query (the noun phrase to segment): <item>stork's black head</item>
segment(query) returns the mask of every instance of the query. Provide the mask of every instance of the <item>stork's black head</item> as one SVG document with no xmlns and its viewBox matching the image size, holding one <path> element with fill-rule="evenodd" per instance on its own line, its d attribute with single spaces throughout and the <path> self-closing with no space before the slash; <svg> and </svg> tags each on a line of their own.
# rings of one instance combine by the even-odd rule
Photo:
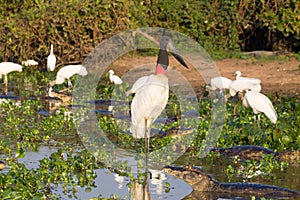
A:
<svg viewBox="0 0 300 200">
<path fill-rule="evenodd" d="M 166 71 L 169 64 L 169 60 L 167 51 L 169 50 L 172 54 L 184 67 L 188 68 L 187 64 L 186 64 L 181 56 L 177 53 L 176 49 L 173 44 L 173 42 L 169 36 L 162 36 L 161 40 L 160 41 L 160 48 L 158 56 L 157 65 L 156 74 L 163 73 Z"/>
</svg>

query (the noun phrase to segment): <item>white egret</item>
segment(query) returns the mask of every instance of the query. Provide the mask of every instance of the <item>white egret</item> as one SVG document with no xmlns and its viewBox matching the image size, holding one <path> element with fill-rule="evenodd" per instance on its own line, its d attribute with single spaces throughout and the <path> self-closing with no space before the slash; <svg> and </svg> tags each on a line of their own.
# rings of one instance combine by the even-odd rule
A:
<svg viewBox="0 0 300 200">
<path fill-rule="evenodd" d="M 22 65 L 27 66 L 33 66 L 38 65 L 38 62 L 34 60 L 29 59 L 31 60 L 22 61 Z"/>
<path fill-rule="evenodd" d="M 225 99 L 226 102 L 228 97 L 229 99 L 230 95 L 225 95 L 225 97 L 223 93 L 223 90 L 228 90 L 229 88 L 229 86 L 232 82 L 233 81 L 225 77 L 219 76 L 212 78 L 210 82 L 210 85 L 207 85 L 206 88 L 207 90 L 218 91 L 219 91 L 220 95 L 221 95 L 224 96 Z"/>
<path fill-rule="evenodd" d="M 108 107 L 108 111 L 112 112 L 114 107 L 113 105 L 109 105 Z"/>
<path fill-rule="evenodd" d="M 239 79 L 232 81 L 232 82 L 229 86 L 230 95 L 233 96 L 234 96 L 239 92 L 245 92 L 249 90 L 253 90 L 254 91 L 259 92 L 261 91 L 261 87 L 260 82 L 262 82 L 258 79 Z"/>
<path fill-rule="evenodd" d="M 236 71 L 235 73 L 236 77 L 236 81 L 237 80 L 241 78 L 244 78 L 242 77 L 241 76 L 241 72 L 240 71 Z"/>
<path fill-rule="evenodd" d="M 114 75 L 114 71 L 113 70 L 109 70 L 109 78 L 112 84 L 113 83 L 117 85 L 124 83 L 123 82 L 121 78 L 116 75 Z"/>
<path fill-rule="evenodd" d="M 225 89 L 229 89 L 229 86 L 232 82 L 233 81 L 225 77 L 217 76 L 219 77 L 216 77 L 212 78 L 210 82 L 211 88 L 212 90 L 216 90 L 218 89 L 220 90 Z"/>
<path fill-rule="evenodd" d="M 261 82 L 261 80 L 257 78 L 243 77 L 242 78 L 242 73 L 240 71 L 236 71 L 235 73 L 236 77 L 236 81 L 237 80 L 243 79 L 246 80 L 244 79 L 256 82 Z"/>
<path fill-rule="evenodd" d="M 244 95 L 243 102 L 243 106 L 248 107 L 250 106 L 252 109 L 254 113 L 254 119 L 256 122 L 255 114 L 258 114 L 258 121 L 260 121 L 260 117 L 259 113 L 263 113 L 269 118 L 271 122 L 275 124 L 277 120 L 277 114 L 274 108 L 270 99 L 263 94 L 255 91 L 249 91 Z"/>
<path fill-rule="evenodd" d="M 150 150 L 149 149 L 149 141 L 152 123 L 154 122 L 164 109 L 167 103 L 169 94 L 169 88 L 168 79 L 165 75 L 169 62 L 167 48 L 171 51 L 174 57 L 184 66 L 188 68 L 181 56 L 176 53 L 175 54 L 176 50 L 170 37 L 166 36 L 162 36 L 160 43 L 160 48 L 158 56 L 155 75 L 145 76 L 138 79 L 134 84 L 131 89 L 125 94 L 135 93 L 134 97 L 131 104 L 131 124 L 130 131 L 135 138 L 145 138 L 146 151 Z"/>
<path fill-rule="evenodd" d="M 83 65 L 69 65 L 62 67 L 57 73 L 55 83 L 56 84 L 60 84 L 64 83 L 65 79 L 69 80 L 68 81 L 68 87 L 72 87 L 72 84 L 70 80 L 71 77 L 76 74 L 83 76 L 86 76 L 88 73 L 86 69 Z"/>
<path fill-rule="evenodd" d="M 1 62 L 0 65 L 0 77 L 1 79 L 4 74 L 5 78 L 4 81 L 6 88 L 6 93 L 7 91 L 7 87 L 8 81 L 7 74 L 8 74 L 15 71 L 21 72 L 22 70 L 22 66 L 18 64 L 11 62 Z"/>
<path fill-rule="evenodd" d="M 51 43 L 51 47 L 49 56 L 47 58 L 47 70 L 54 71 L 56 64 L 56 58 L 54 54 L 53 53 L 53 46 Z"/>
<path fill-rule="evenodd" d="M 239 93 L 239 97 L 242 98 L 243 94 L 248 91 L 250 90 L 258 92 L 262 91 L 261 90 L 261 84 L 260 86 L 261 81 L 259 79 L 255 78 L 251 78 L 241 77 L 241 72 L 239 71 L 237 71 L 235 72 L 236 76 L 236 80 L 232 81 L 232 82 L 229 86 L 229 92 L 231 96 L 235 96 L 238 92 Z M 234 107 L 234 115 L 236 112 L 237 106 L 237 102 Z"/>
</svg>

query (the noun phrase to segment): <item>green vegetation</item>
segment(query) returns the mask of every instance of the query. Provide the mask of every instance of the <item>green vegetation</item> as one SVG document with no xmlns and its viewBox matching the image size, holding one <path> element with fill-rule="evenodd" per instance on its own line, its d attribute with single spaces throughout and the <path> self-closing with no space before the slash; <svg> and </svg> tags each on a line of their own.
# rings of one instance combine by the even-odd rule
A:
<svg viewBox="0 0 300 200">
<path fill-rule="evenodd" d="M 50 115 L 37 114 L 40 109 L 46 109 L 48 103 L 44 98 L 45 88 L 38 86 L 29 90 L 20 88 L 19 94 L 24 94 L 20 104 L 16 104 L 18 100 L 9 100 L 0 104 L 1 124 L 0 156 L 9 168 L 6 173 L 0 173 L 0 199 L 44 198 L 59 199 L 59 196 L 51 191 L 51 185 L 62 185 L 65 194 L 76 197 L 77 186 L 86 187 L 88 191 L 95 186 L 94 181 L 96 177 L 95 170 L 105 167 L 101 162 L 94 157 L 82 146 L 77 134 L 72 117 L 65 116 L 64 112 L 68 111 L 68 107 L 61 107 Z M 220 137 L 217 144 L 218 147 L 229 147 L 239 145 L 259 145 L 276 151 L 293 150 L 299 149 L 300 143 L 300 117 L 298 112 L 300 108 L 299 99 L 286 97 L 274 98 L 270 96 L 279 115 L 278 123 L 274 125 L 262 114 L 260 127 L 253 123 L 253 115 L 252 110 L 238 105 L 238 114 L 233 116 L 233 102 L 227 101 L 227 107 L 226 120 Z M 97 114 L 98 123 L 107 135 L 110 140 L 120 147 L 140 152 L 144 152 L 144 142 L 124 133 L 120 125 L 127 122 L 115 118 L 111 115 Z M 150 140 L 151 149 L 157 149 L 168 144 L 173 140 L 171 130 L 176 130 L 180 123 L 187 128 L 193 128 L 194 121 L 190 118 L 186 119 L 180 118 L 181 106 L 176 96 L 171 92 L 166 114 L 170 118 L 178 116 L 165 124 L 162 130 L 168 134 L 164 137 L 155 137 Z M 258 169 L 265 174 L 270 174 L 275 169 L 285 170 L 287 166 L 285 163 L 276 161 L 272 157 L 264 156 L 262 161 L 246 161 L 241 168 L 237 166 L 229 166 L 225 169 L 229 178 L 235 174 L 242 176 L 253 176 Z M 198 104 L 200 116 L 199 121 L 199 128 L 196 132 L 196 136 L 192 146 L 195 151 L 191 153 L 196 155 L 210 126 L 211 118 L 211 100 L 203 98 Z M 35 169 L 27 169 L 25 165 L 19 162 L 19 158 L 23 158 L 28 150 L 37 151 L 44 145 L 54 145 L 59 149 L 48 158 L 40 160 L 40 165 Z M 108 84 L 106 75 L 103 80 L 98 86 L 98 99 L 108 99 L 121 94 L 128 89 L 128 85 L 116 86 Z M 29 73 L 27 68 L 21 73 L 15 75 L 20 82 L 25 73 L 30 84 L 38 81 L 35 77 L 46 81 L 48 74 L 37 72 Z M 129 177 L 131 181 L 136 179 L 130 171 L 125 162 L 115 166 L 114 172 Z M 141 181 L 145 175 L 141 174 L 136 178 Z M 129 109 L 122 106 L 121 113 Z M 103 157 L 107 156 L 105 152 L 101 152 Z M 166 185 L 167 190 L 171 187 Z"/>
<path fill-rule="evenodd" d="M 45 66 L 50 44 L 54 43 L 54 52 L 58 59 L 58 65 L 81 63 L 90 51 L 105 39 L 124 30 L 141 27 L 164 27 L 184 33 L 197 41 L 216 59 L 227 57 L 250 58 L 240 52 L 257 49 L 299 51 L 300 45 L 300 4 L 298 0 L 272 1 L 254 0 L 194 1 L 190 0 L 182 1 L 161 0 L 147 1 L 127 1 L 123 0 L 113 1 L 79 1 L 18 0 L 12 1 L 0 0 L 0 61 L 13 61 L 19 63 L 23 60 L 34 59 L 40 63 L 39 67 Z M 49 110 L 49 101 L 43 97 L 47 94 L 46 85 L 55 78 L 53 73 L 39 72 L 39 68 L 26 67 L 22 73 L 9 74 L 9 79 L 14 79 L 17 88 L 14 92 L 21 98 L 9 100 L 0 103 L 0 159 L 6 163 L 6 170 L 0 172 L 0 199 L 61 199 L 50 187 L 61 185 L 69 198 L 76 198 L 77 186 L 85 187 L 87 192 L 94 187 L 95 170 L 106 167 L 86 150 L 79 139 L 73 117 L 67 116 L 68 107 L 60 107 L 49 115 L 38 114 L 42 110 Z M 247 144 L 258 145 L 277 151 L 292 150 L 299 150 L 300 144 L 300 103 L 298 98 L 272 96 L 272 101 L 279 115 L 278 123 L 273 126 L 263 114 L 261 118 L 261 128 L 254 124 L 252 110 L 244 108 L 239 104 L 237 116 L 233 115 L 233 102 L 228 102 L 225 122 L 221 135 L 216 145 L 221 148 Z M 149 148 L 157 149 L 168 144 L 173 140 L 171 132 L 177 129 L 180 123 L 186 128 L 192 128 L 197 135 L 191 146 L 196 150 L 191 154 L 196 155 L 209 129 L 211 120 L 211 101 L 205 98 L 198 103 L 199 111 L 198 129 L 194 128 L 193 118 L 181 119 L 180 106 L 176 95 L 171 93 L 166 112 L 170 119 L 161 130 L 168 136 L 162 137 L 158 136 L 151 139 Z M 120 147 L 144 153 L 144 142 L 132 137 L 119 128 L 124 121 L 114 118 L 113 115 L 97 114 L 98 123 L 110 140 Z M 252 175 L 257 168 L 266 173 L 271 173 L 273 169 L 285 170 L 287 166 L 265 156 L 261 162 L 247 161 L 243 165 L 243 170 L 230 166 L 225 170 L 229 177 L 236 173 L 243 175 Z M 48 158 L 40 159 L 38 168 L 28 169 L 20 160 L 29 151 L 37 151 L 44 145 L 54 145 L 59 149 Z M 98 84 L 96 99 L 109 99 L 117 96 L 128 89 L 128 84 L 117 88 L 107 83 L 107 78 Z M 131 181 L 143 179 L 144 174 L 140 174 L 138 178 L 134 177 L 125 163 L 119 163 L 114 172 L 129 177 Z M 168 192 L 173 186 L 166 182 L 165 187 Z M 117 111 L 126 113 L 128 108 L 123 108 Z M 293 55 L 299 60 L 300 53 Z M 110 199 L 119 199 L 114 194 Z M 108 156 L 100 150 L 102 157 Z M 60 89 L 66 85 L 54 86 Z M 100 193 L 98 199 L 104 199 Z"/>
<path fill-rule="evenodd" d="M 251 160 L 246 160 L 245 162 L 241 162 L 241 164 L 242 165 L 233 167 L 232 165 L 228 165 L 225 171 L 229 179 L 230 180 L 234 175 L 243 177 L 244 180 L 251 179 L 252 177 L 259 176 L 266 176 L 270 175 L 273 171 L 274 169 L 278 169 L 282 171 L 283 171 L 287 168 L 289 164 L 287 162 L 281 161 L 281 162 L 276 159 L 275 159 L 273 155 L 264 155 L 263 153 L 261 161 Z"/>
<path fill-rule="evenodd" d="M 20 0 L 10 1 L 0 0 L 0 30 L 1 40 L 0 52 L 4 52 L 0 57 L 0 61 L 18 61 L 30 59 L 34 59 L 45 65 L 45 59 L 49 52 L 50 43 L 54 43 L 54 52 L 59 58 L 59 64 L 74 63 L 82 62 L 86 55 L 102 41 L 121 31 L 139 27 L 163 27 L 178 31 L 189 36 L 198 42 L 215 58 L 227 52 L 259 50 L 277 50 L 299 52 L 300 44 L 300 4 L 298 0 L 282 0 L 267 1 L 257 0 L 253 1 L 245 0 L 230 0 L 194 1 L 190 0 L 180 1 L 165 0 L 145 1 L 127 1 L 123 0 L 113 1 L 81 1 L 77 0 L 69 1 L 58 0 L 49 2 L 45 0 L 27 1 Z"/>
</svg>

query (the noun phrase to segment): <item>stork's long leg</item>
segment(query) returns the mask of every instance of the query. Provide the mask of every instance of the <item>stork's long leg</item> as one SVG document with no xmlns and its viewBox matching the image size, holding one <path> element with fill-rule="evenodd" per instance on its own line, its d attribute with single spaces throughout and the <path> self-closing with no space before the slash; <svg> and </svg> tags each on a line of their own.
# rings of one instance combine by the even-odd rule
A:
<svg viewBox="0 0 300 200">
<path fill-rule="evenodd" d="M 145 144 L 146 146 L 146 151 L 148 154 L 149 150 L 149 144 L 150 136 L 151 132 L 152 120 L 148 120 L 149 124 L 147 124 L 147 119 L 146 122 L 146 126 L 145 139 L 147 139 Z M 148 127 L 150 128 L 147 128 Z"/>
<path fill-rule="evenodd" d="M 8 91 L 8 79 L 6 74 L 5 76 L 4 82 L 5 84 L 5 92 L 7 95 Z"/>
<path fill-rule="evenodd" d="M 147 125 L 147 120 L 145 117 L 145 131 L 144 135 L 145 145 L 145 151 L 147 155 L 149 148 L 148 150 L 149 146 L 148 145 L 149 143 L 147 135 L 148 134 Z"/>
<path fill-rule="evenodd" d="M 149 145 L 151 130 L 153 120 L 151 119 L 145 119 L 145 128 L 146 126 L 145 133 L 145 140 L 146 156 L 146 160 L 145 173 L 148 174 L 148 167 L 149 151 Z M 146 178 L 148 177 L 147 175 Z"/>
<path fill-rule="evenodd" d="M 6 74 L 5 76 L 4 82 L 7 86 L 8 82 L 8 78 Z"/>
</svg>

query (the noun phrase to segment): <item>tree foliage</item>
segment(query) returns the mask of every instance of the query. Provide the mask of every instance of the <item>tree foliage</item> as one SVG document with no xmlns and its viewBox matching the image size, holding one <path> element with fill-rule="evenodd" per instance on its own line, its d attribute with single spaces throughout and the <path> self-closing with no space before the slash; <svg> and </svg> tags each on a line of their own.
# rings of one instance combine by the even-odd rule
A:
<svg viewBox="0 0 300 200">
<path fill-rule="evenodd" d="M 55 53 L 58 58 L 58 64 L 80 63 L 87 54 L 103 40 L 118 32 L 133 28 L 151 26 L 163 27 L 172 29 L 188 35 L 197 41 L 211 53 L 217 51 L 283 50 L 299 52 L 300 46 L 300 2 L 296 0 L 223 0 L 197 1 L 187 0 L 183 1 L 163 0 L 140 0 L 132 1 L 120 0 L 116 1 L 106 0 L 72 0 L 68 1 L 62 0 L 51 1 L 47 0 L 15 0 L 11 1 L 0 0 L 0 48 L 1 52 L 0 61 L 19 61 L 27 59 L 35 59 L 44 65 L 49 51 L 50 43 L 54 44 Z"/>
</svg>

